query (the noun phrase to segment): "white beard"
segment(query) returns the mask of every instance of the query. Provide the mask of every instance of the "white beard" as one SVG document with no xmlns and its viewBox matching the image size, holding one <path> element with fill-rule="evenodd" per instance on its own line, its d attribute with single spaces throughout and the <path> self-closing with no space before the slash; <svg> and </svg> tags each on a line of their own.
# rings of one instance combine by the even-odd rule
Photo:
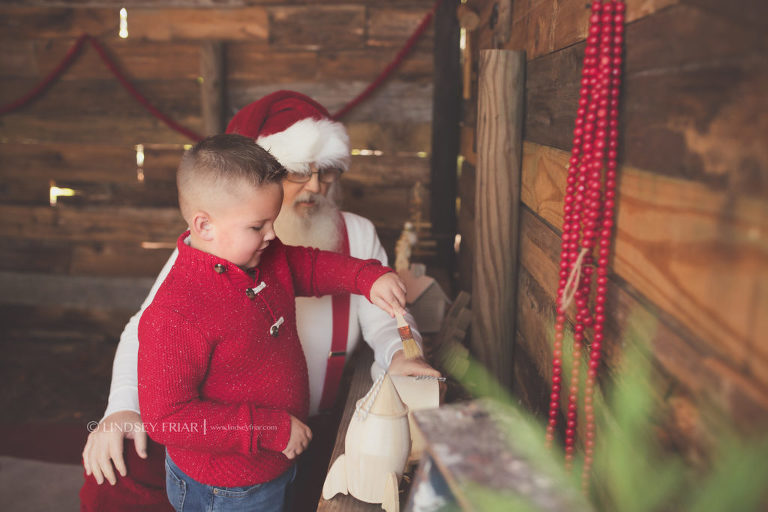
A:
<svg viewBox="0 0 768 512">
<path fill-rule="evenodd" d="M 298 245 L 339 252 L 341 248 L 340 212 L 332 198 L 317 194 L 303 192 L 296 197 L 291 205 L 284 206 L 274 223 L 275 231 L 282 242 L 288 245 Z M 311 200 L 316 203 L 312 208 L 304 210 L 304 207 L 296 206 L 298 202 Z"/>
</svg>

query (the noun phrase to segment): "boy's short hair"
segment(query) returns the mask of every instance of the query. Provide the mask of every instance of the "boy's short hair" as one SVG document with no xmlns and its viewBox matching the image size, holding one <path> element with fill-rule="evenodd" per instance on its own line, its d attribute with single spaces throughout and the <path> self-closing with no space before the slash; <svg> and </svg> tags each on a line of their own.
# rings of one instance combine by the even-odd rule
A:
<svg viewBox="0 0 768 512">
<path fill-rule="evenodd" d="M 280 184 L 288 171 L 267 151 L 257 144 L 253 139 L 238 134 L 220 134 L 205 138 L 184 153 L 177 171 L 177 184 L 180 208 L 185 218 L 201 205 L 196 203 L 203 201 L 203 195 L 215 194 L 222 190 L 235 193 L 245 184 L 257 187 L 274 183 Z"/>
</svg>

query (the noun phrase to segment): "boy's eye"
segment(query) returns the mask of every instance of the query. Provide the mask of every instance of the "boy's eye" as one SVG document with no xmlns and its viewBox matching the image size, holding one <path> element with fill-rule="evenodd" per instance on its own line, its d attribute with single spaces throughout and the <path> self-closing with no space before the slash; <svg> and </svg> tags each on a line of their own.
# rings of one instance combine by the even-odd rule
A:
<svg viewBox="0 0 768 512">
<path fill-rule="evenodd" d="M 263 226 L 252 226 L 251 229 L 255 231 L 259 231 L 262 230 Z"/>
</svg>

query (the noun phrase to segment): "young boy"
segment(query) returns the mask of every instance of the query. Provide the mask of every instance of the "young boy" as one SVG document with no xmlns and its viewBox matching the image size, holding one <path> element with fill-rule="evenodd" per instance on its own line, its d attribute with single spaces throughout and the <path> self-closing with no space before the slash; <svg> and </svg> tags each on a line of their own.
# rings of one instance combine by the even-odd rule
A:
<svg viewBox="0 0 768 512">
<path fill-rule="evenodd" d="M 405 304 L 404 286 L 396 275 L 375 260 L 356 260 L 336 253 L 283 245 L 274 235 L 273 223 L 281 208 L 283 167 L 251 139 L 237 135 L 219 135 L 203 140 L 184 155 L 177 174 L 180 209 L 190 229 L 178 239 L 178 260 L 142 317 L 139 328 L 138 379 L 142 420 L 150 436 L 167 447 L 166 464 L 167 494 L 175 510 L 201 510 L 213 504 L 215 510 L 282 510 L 286 487 L 293 477 L 292 460 L 306 448 L 312 435 L 304 423 L 308 412 L 308 373 L 295 325 L 295 296 L 315 296 L 345 292 L 363 294 L 391 315 Z"/>
</svg>

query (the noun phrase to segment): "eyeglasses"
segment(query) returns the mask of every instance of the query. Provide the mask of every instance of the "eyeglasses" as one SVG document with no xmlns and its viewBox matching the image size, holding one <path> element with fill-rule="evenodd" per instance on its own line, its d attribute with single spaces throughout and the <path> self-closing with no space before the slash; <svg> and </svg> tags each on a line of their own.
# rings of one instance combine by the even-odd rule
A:
<svg viewBox="0 0 768 512">
<path fill-rule="evenodd" d="M 286 180 L 295 183 L 305 183 L 309 182 L 314 174 L 318 174 L 318 178 L 321 183 L 330 184 L 336 181 L 342 173 L 341 169 L 337 168 L 326 168 L 308 173 L 298 173 L 288 172 L 286 176 Z"/>
</svg>

